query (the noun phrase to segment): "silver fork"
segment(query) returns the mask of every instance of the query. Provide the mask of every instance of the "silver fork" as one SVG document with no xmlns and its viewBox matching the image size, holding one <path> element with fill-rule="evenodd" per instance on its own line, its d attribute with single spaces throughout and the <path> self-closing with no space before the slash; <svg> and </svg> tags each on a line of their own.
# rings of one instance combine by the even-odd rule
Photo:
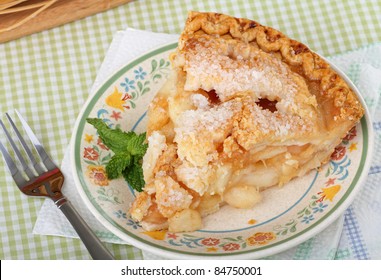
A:
<svg viewBox="0 0 381 280">
<path fill-rule="evenodd" d="M 16 110 L 18 116 L 26 133 L 41 159 L 43 167 L 38 162 L 14 123 L 10 116 L 6 112 L 6 116 L 20 143 L 29 159 L 31 166 L 26 161 L 0 118 L 0 124 L 18 161 L 21 166 L 21 171 L 17 166 L 15 161 L 13 160 L 5 146 L 0 142 L 0 150 L 16 184 L 21 191 L 27 195 L 48 197 L 52 199 L 57 207 L 63 212 L 74 228 L 85 245 L 93 259 L 104 260 L 109 260 L 114 259 L 112 255 L 101 242 L 81 217 L 72 205 L 61 192 L 64 177 L 59 168 L 53 162 L 47 154 L 45 150 L 27 123 L 18 111 Z"/>
</svg>

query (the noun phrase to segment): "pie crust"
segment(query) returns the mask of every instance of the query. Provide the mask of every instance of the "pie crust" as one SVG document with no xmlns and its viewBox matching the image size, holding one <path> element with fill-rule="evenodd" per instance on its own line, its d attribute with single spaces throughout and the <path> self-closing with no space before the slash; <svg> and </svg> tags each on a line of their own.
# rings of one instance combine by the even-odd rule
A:
<svg viewBox="0 0 381 280">
<path fill-rule="evenodd" d="M 138 195 L 130 210 L 131 217 L 140 222 L 145 230 L 168 229 L 173 232 L 192 231 L 202 228 L 202 217 L 217 211 L 224 204 L 240 208 L 251 208 L 261 200 L 261 191 L 272 186 L 281 186 L 293 179 L 321 166 L 328 161 L 335 148 L 365 113 L 359 100 L 348 84 L 334 71 L 326 61 L 303 44 L 289 38 L 280 32 L 251 20 L 238 18 L 216 13 L 190 12 L 176 50 L 170 57 L 173 68 L 169 79 L 150 104 L 148 114 L 147 137 L 149 146 L 143 161 L 143 171 L 146 184 L 144 191 Z"/>
</svg>

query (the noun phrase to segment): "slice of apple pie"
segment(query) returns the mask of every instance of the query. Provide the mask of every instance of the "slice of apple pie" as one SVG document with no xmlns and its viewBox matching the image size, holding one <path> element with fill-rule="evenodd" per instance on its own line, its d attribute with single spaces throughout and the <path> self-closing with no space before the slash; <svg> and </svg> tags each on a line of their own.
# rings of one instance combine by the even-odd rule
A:
<svg viewBox="0 0 381 280">
<path fill-rule="evenodd" d="M 140 222 L 145 230 L 168 229 L 174 232 L 198 230 L 202 227 L 202 217 L 216 211 L 225 203 L 237 208 L 251 208 L 261 200 L 261 191 L 272 186 L 282 186 L 293 178 L 301 176 L 327 162 L 335 148 L 346 134 L 363 116 L 364 110 L 355 94 L 342 78 L 318 55 L 301 43 L 291 39 L 275 29 L 261 25 L 255 21 L 214 13 L 190 12 L 176 51 L 171 57 L 173 69 L 168 81 L 153 100 L 149 108 L 147 134 L 149 146 L 143 161 L 143 168 L 146 185 L 143 192 L 138 195 L 130 210 L 131 217 Z"/>
</svg>

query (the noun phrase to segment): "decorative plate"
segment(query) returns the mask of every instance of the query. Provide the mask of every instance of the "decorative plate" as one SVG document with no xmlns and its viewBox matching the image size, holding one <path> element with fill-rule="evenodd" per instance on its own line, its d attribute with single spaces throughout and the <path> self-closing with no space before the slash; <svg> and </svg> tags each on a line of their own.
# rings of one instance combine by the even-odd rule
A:
<svg viewBox="0 0 381 280">
<path fill-rule="evenodd" d="M 105 165 L 112 155 L 100 140 L 92 126 L 86 123 L 86 117 L 100 117 L 111 127 L 119 127 L 123 130 L 141 132 L 145 130 L 147 106 L 164 83 L 170 71 L 169 55 L 178 45 L 174 43 L 156 49 L 138 58 L 122 68 L 109 78 L 86 103 L 77 121 L 71 144 L 72 150 L 73 172 L 78 190 L 88 208 L 102 224 L 117 236 L 135 246 L 160 256 L 170 258 L 214 258 L 218 257 L 229 258 L 259 258 L 274 254 L 295 246 L 321 231 L 338 218 L 352 201 L 369 169 L 372 140 L 372 130 L 368 112 L 358 125 L 350 131 L 332 155 L 332 160 L 318 172 L 312 171 L 304 177 L 292 181 L 281 188 L 274 187 L 265 191 L 263 201 L 251 210 L 235 209 L 226 205 L 218 212 L 205 218 L 203 230 L 187 233 L 172 233 L 165 231 L 146 232 L 139 225 L 129 218 L 128 211 L 135 194 L 123 178 L 110 181 L 105 174 Z M 342 74 L 345 80 L 358 92 L 346 76 Z M 340 73 L 336 67 L 331 66 Z"/>
</svg>

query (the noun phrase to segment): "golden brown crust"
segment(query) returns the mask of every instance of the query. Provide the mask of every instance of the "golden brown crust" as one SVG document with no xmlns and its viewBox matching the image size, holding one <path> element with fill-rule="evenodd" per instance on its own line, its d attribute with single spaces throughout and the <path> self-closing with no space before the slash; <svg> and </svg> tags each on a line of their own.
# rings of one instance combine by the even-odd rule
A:
<svg viewBox="0 0 381 280">
<path fill-rule="evenodd" d="M 303 44 L 299 42 L 289 38 L 279 31 L 273 28 L 262 25 L 256 21 L 240 18 L 235 18 L 227 15 L 216 13 L 205 13 L 189 11 L 187 20 L 179 41 L 179 50 L 181 51 L 184 47 L 185 42 L 191 38 L 198 37 L 205 33 L 210 35 L 227 36 L 237 39 L 250 44 L 257 44 L 264 52 L 279 52 L 286 63 L 295 66 L 300 66 L 304 77 L 318 84 L 321 97 L 324 101 L 319 103 L 326 105 L 331 111 L 333 115 L 332 121 L 345 120 L 349 118 L 353 121 L 359 120 L 365 112 L 356 95 L 348 85 L 330 66 L 326 61 Z"/>
</svg>

